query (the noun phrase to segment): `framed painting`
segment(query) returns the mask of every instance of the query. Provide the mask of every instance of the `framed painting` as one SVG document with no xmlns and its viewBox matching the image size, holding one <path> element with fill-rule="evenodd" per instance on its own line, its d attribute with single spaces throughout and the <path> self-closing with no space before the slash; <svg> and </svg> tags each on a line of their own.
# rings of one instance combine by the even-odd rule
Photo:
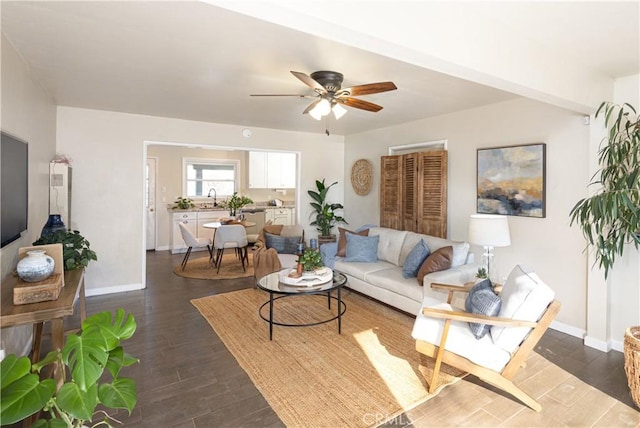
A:
<svg viewBox="0 0 640 428">
<path fill-rule="evenodd" d="M 477 149 L 477 213 L 483 213 L 543 218 L 547 215 L 545 211 L 546 187 L 545 181 L 546 169 L 546 144 L 542 143 L 481 149 Z"/>
</svg>

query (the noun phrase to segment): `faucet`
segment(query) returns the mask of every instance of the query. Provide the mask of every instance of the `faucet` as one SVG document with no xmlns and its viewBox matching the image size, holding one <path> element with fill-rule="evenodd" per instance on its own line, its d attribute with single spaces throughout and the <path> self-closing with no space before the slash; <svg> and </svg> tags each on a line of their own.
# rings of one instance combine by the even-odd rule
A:
<svg viewBox="0 0 640 428">
<path fill-rule="evenodd" d="M 217 207 L 217 203 L 216 199 L 217 197 L 217 193 L 215 189 L 215 188 L 211 187 L 209 191 L 207 197 L 210 198 L 211 196 L 211 192 L 213 191 L 214 193 L 213 202 L 214 200 L 213 205 L 215 207 Z"/>
</svg>

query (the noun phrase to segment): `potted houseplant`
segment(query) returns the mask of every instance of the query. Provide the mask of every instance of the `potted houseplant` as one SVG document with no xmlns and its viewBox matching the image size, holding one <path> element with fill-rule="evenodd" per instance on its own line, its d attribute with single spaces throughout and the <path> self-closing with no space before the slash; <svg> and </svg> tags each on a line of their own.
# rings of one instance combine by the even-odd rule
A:
<svg viewBox="0 0 640 428">
<path fill-rule="evenodd" d="M 337 223 L 343 223 L 348 224 L 344 218 L 336 213 L 337 210 L 343 210 L 343 205 L 339 203 L 331 203 L 327 202 L 327 194 L 330 188 L 338 183 L 335 182 L 328 186 L 325 185 L 325 178 L 321 181 L 316 180 L 316 190 L 309 190 L 308 194 L 312 199 L 311 205 L 313 209 L 311 216 L 315 218 L 310 224 L 316 227 L 319 234 L 318 238 L 319 244 L 327 242 L 334 242 L 337 237 L 330 232 Z"/>
<path fill-rule="evenodd" d="M 175 209 L 189 209 L 195 207 L 195 205 L 192 199 L 188 198 L 181 197 L 177 197 L 172 208 Z"/>
<path fill-rule="evenodd" d="M 619 105 L 603 102 L 596 113 L 596 118 L 600 113 L 605 113 L 605 124 L 609 131 L 598 153 L 600 168 L 591 180 L 591 185 L 601 185 L 600 189 L 593 195 L 577 202 L 570 213 L 571 225 L 576 224 L 580 227 L 588 245 L 594 247 L 596 263 L 603 269 L 606 278 L 617 257 L 621 256 L 626 244 L 631 243 L 638 249 L 640 242 L 640 162 L 640 117 L 630 117 L 630 113 L 636 114 L 636 110 L 629 104 Z"/>
<path fill-rule="evenodd" d="M 593 177 L 590 184 L 600 186 L 596 193 L 577 202 L 570 213 L 571 225 L 576 224 L 580 227 L 589 247 L 594 247 L 596 263 L 603 269 L 606 279 L 616 260 L 631 243 L 638 250 L 640 243 L 640 118 L 636 114 L 634 107 L 628 104 L 621 105 L 605 102 L 597 109 L 596 116 L 604 113 L 608 136 L 603 140 L 598 153 L 599 169 Z M 624 339 L 625 369 L 631 394 L 636 406 L 640 407 L 640 380 L 636 371 L 640 358 L 640 326 L 626 328 Z"/>
<path fill-rule="evenodd" d="M 91 426 L 111 426 L 111 418 L 103 411 L 95 412 L 98 405 L 113 409 L 127 409 L 130 415 L 137 401 L 137 396 L 134 379 L 120 377 L 120 370 L 139 361 L 124 352 L 120 342 L 130 338 L 136 330 L 136 322 L 131 314 L 125 317 L 124 309 L 118 309 L 114 320 L 110 312 L 98 313 L 85 319 L 80 333 L 69 335 L 63 349 L 49 352 L 41 361 L 32 364 L 28 357 L 20 357 L 10 354 L 0 362 L 0 389 L 1 393 L 0 419 L 3 425 L 15 423 L 38 413 L 38 418 L 48 414 L 46 419 L 39 419 L 33 424 L 33 428 L 50 427 L 85 427 L 101 413 L 100 420 Z M 63 382 L 58 388 L 54 379 L 40 380 L 39 371 L 52 364 L 57 364 Z M 106 368 L 110 376 L 102 376 Z"/>
<path fill-rule="evenodd" d="M 91 260 L 97 261 L 97 256 L 95 252 L 90 249 L 90 243 L 76 230 L 57 230 L 55 232 L 42 236 L 31 245 L 44 245 L 58 243 L 63 245 L 64 270 L 74 270 L 88 265 Z"/>
<path fill-rule="evenodd" d="M 219 206 L 224 208 L 228 208 L 230 212 L 230 216 L 234 217 L 244 206 L 249 205 L 254 203 L 254 201 L 248 197 L 243 195 L 244 196 L 239 196 L 235 191 L 232 196 L 227 200 L 220 203 Z"/>
<path fill-rule="evenodd" d="M 320 252 L 316 249 L 306 248 L 301 256 L 299 261 L 302 266 L 303 272 L 314 272 L 318 268 L 322 267 L 323 264 Z"/>
</svg>

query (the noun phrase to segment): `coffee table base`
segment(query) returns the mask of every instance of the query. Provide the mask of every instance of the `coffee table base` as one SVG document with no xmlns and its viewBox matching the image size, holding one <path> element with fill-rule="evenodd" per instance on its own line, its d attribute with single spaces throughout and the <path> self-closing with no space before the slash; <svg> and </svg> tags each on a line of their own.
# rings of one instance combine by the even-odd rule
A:
<svg viewBox="0 0 640 428">
<path fill-rule="evenodd" d="M 276 325 L 286 327 L 306 327 L 318 325 L 330 322 L 337 319 L 338 321 L 338 333 L 341 334 L 341 320 L 342 316 L 346 311 L 346 303 L 342 301 L 340 287 L 337 290 L 337 297 L 331 295 L 331 292 L 327 292 L 327 297 L 328 309 L 331 310 L 331 301 L 334 300 L 338 302 L 338 308 L 337 315 L 327 319 L 311 323 L 298 324 L 284 323 L 278 322 L 273 320 L 273 303 L 277 300 L 288 297 L 297 296 L 293 294 L 282 295 L 274 298 L 274 293 L 270 291 L 270 299 L 259 307 L 259 316 L 265 321 L 269 323 L 269 339 L 272 340 L 273 334 L 273 326 Z M 263 308 L 269 304 L 269 317 L 267 318 L 263 313 Z M 325 293 L 319 293 L 317 294 L 310 294 L 320 296 Z"/>
</svg>

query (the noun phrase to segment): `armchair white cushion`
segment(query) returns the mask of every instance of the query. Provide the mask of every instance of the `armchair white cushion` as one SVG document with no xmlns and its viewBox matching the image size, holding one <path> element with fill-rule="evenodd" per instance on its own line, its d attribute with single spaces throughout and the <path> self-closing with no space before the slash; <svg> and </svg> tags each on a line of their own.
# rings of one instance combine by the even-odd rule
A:
<svg viewBox="0 0 640 428">
<path fill-rule="evenodd" d="M 477 340 L 471 331 L 467 322 L 461 321 L 451 321 L 445 349 L 456 354 L 464 357 L 477 364 L 491 369 L 500 372 L 509 361 L 511 357 L 510 353 L 495 345 L 489 334 Z M 420 312 L 416 318 L 412 333 L 414 339 L 436 344 L 441 342 L 444 320 L 425 316 Z M 425 305 L 435 309 L 452 310 L 462 311 L 446 303 L 430 306 L 432 299 L 426 298 Z"/>
</svg>

